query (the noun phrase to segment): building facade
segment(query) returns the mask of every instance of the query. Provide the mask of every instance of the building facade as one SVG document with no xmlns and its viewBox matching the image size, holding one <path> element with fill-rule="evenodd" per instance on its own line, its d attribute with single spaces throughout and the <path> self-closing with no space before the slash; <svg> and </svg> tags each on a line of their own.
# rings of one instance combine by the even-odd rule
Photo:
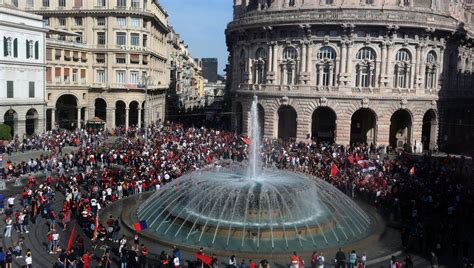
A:
<svg viewBox="0 0 474 268">
<path fill-rule="evenodd" d="M 237 133 L 249 134 L 249 113 L 253 95 L 258 96 L 260 120 L 265 137 L 303 140 L 311 138 L 345 144 L 362 142 L 399 148 L 437 149 L 445 118 L 441 106 L 442 96 L 459 89 L 450 82 L 453 78 L 452 69 L 465 74 L 464 88 L 470 87 L 472 97 L 473 47 L 472 9 L 464 3 L 441 0 L 384 0 L 314 0 L 310 1 L 292 0 L 235 0 L 234 5 L 234 20 L 229 23 L 226 33 L 230 59 L 227 75 L 233 96 L 233 126 Z"/>
<path fill-rule="evenodd" d="M 44 59 L 46 29 L 43 27 L 42 17 L 13 9 L 6 3 L 0 2 L 0 89 L 0 124 L 4 123 L 11 127 L 13 136 L 17 136 L 21 139 L 26 136 L 41 133 L 45 128 L 45 104 L 44 100 L 45 88 L 44 74 L 45 66 L 45 57 Z"/>
<path fill-rule="evenodd" d="M 203 58 L 201 59 L 202 67 L 202 71 L 204 79 L 211 83 L 217 83 L 218 77 L 218 59 L 216 58 Z"/>
<path fill-rule="evenodd" d="M 169 46 L 170 68 L 170 77 L 171 81 L 170 85 L 170 89 L 168 93 L 168 113 L 171 117 L 175 116 L 179 113 L 184 112 L 191 111 L 202 106 L 205 101 L 203 84 L 202 69 L 200 62 L 191 56 L 188 46 L 187 46 L 178 33 L 172 30 L 168 40 Z"/>
<path fill-rule="evenodd" d="M 58 0 L 33 0 L 21 1 L 3 0 L 11 1 L 20 9 L 43 16 L 44 23 L 50 30 L 47 37 L 46 45 L 47 125 L 47 129 L 58 128 L 75 128 L 91 121 L 105 121 L 107 128 L 135 126 L 141 127 L 145 124 L 165 118 L 165 93 L 168 87 L 170 75 L 167 60 L 167 36 L 169 32 L 166 12 L 157 1 L 145 0 L 100 0 L 94 1 L 76 0 L 72 1 Z"/>
</svg>

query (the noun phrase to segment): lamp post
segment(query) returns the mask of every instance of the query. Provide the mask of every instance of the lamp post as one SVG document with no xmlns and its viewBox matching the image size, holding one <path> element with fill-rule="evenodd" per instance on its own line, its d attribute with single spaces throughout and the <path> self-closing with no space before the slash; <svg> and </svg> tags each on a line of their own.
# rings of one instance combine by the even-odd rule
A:
<svg viewBox="0 0 474 268">
<path fill-rule="evenodd" d="M 148 139 L 148 129 L 149 113 L 149 109 L 148 90 L 148 81 L 150 77 L 145 73 L 144 73 L 142 78 L 144 83 L 145 89 L 145 105 L 144 110 L 145 108 L 145 114 L 144 114 L 146 118 L 144 118 L 145 135 L 145 139 Z"/>
</svg>

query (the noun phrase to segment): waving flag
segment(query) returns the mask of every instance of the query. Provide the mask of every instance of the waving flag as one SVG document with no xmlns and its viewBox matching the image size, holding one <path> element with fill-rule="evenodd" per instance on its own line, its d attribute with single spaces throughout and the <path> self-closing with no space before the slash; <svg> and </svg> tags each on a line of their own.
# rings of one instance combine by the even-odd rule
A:
<svg viewBox="0 0 474 268">
<path fill-rule="evenodd" d="M 331 176 L 334 177 L 336 176 L 338 171 L 339 171 L 335 163 L 332 163 L 331 170 Z"/>
<path fill-rule="evenodd" d="M 147 224 L 148 223 L 144 220 L 138 222 L 133 225 L 135 231 L 140 231 L 144 230 L 148 228 Z"/>
<path fill-rule="evenodd" d="M 194 255 L 197 259 L 201 261 L 205 264 L 207 265 L 211 265 L 212 261 L 212 258 L 208 256 L 204 255 L 201 253 L 202 254 L 196 253 Z"/>
<path fill-rule="evenodd" d="M 241 139 L 245 144 L 250 145 L 251 144 L 251 140 L 247 137 L 242 136 Z"/>
<path fill-rule="evenodd" d="M 70 234 L 67 246 L 66 251 L 69 252 L 72 246 L 73 241 L 75 234 L 76 228 L 76 224 L 74 224 L 71 234 Z"/>
</svg>

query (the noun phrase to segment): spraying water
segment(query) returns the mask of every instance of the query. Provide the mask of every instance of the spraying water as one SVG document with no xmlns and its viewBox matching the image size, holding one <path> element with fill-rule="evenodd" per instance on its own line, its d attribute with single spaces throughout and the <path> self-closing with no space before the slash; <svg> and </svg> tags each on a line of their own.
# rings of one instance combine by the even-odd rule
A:
<svg viewBox="0 0 474 268">
<path fill-rule="evenodd" d="M 259 155 L 260 145 L 260 132 L 258 108 L 258 100 L 255 95 L 251 107 L 251 114 L 250 118 L 251 122 L 251 127 L 250 136 L 251 142 L 250 146 L 249 167 L 250 168 L 249 172 L 252 178 L 256 178 L 260 172 L 260 159 Z"/>
</svg>

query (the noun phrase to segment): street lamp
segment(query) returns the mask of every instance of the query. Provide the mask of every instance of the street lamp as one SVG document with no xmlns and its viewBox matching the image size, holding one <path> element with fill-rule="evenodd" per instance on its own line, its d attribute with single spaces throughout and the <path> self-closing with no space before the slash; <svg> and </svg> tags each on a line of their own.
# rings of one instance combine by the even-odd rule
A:
<svg viewBox="0 0 474 268">
<path fill-rule="evenodd" d="M 145 73 L 143 73 L 143 75 L 142 79 L 144 83 L 145 89 L 145 111 L 144 115 L 146 116 L 146 119 L 144 119 L 145 135 L 145 139 L 148 139 L 148 121 L 150 120 L 149 115 L 149 109 L 148 90 L 148 81 L 150 77 Z"/>
</svg>

